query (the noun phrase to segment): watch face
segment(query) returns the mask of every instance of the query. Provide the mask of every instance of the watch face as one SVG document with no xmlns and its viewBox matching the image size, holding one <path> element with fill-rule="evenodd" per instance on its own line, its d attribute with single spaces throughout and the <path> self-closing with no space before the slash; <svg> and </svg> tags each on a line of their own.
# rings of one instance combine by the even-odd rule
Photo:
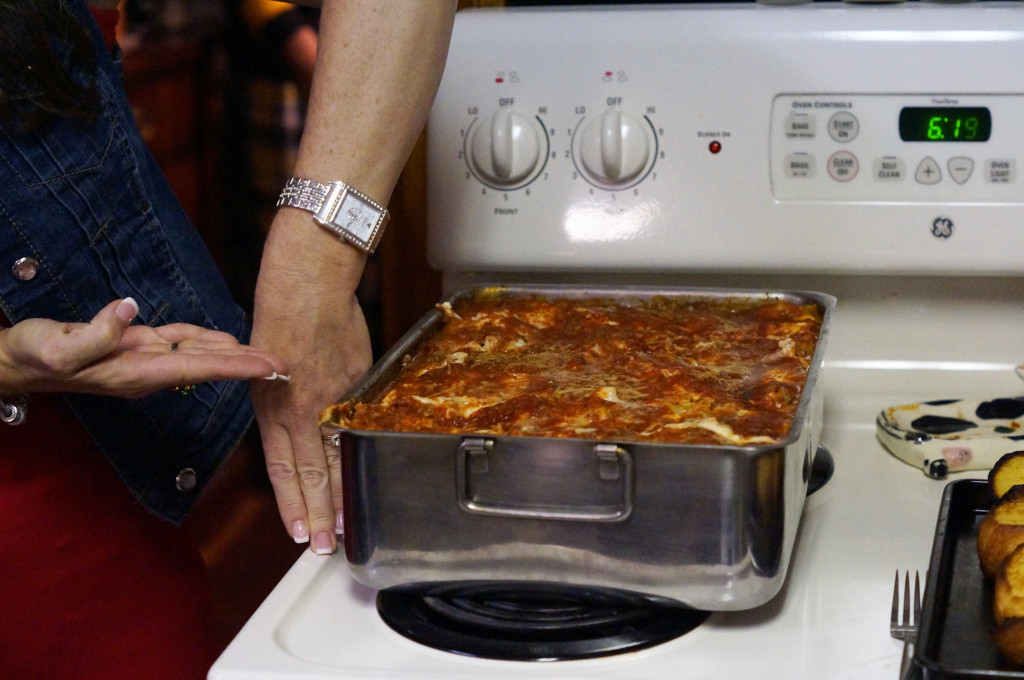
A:
<svg viewBox="0 0 1024 680">
<path fill-rule="evenodd" d="M 381 225 L 382 210 L 377 207 L 367 199 L 350 189 L 346 194 L 332 222 L 337 227 L 345 233 L 346 237 L 351 237 L 367 247 L 372 247 L 377 233 Z"/>
</svg>

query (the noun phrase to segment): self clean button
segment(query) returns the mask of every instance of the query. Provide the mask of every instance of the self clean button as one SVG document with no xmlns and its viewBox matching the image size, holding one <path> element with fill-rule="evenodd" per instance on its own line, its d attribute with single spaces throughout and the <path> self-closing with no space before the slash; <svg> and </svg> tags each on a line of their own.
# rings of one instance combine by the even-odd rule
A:
<svg viewBox="0 0 1024 680">
<path fill-rule="evenodd" d="M 905 165 L 903 159 L 893 156 L 885 156 L 876 159 L 874 163 L 873 174 L 876 181 L 883 182 L 901 182 L 905 176 Z"/>
</svg>

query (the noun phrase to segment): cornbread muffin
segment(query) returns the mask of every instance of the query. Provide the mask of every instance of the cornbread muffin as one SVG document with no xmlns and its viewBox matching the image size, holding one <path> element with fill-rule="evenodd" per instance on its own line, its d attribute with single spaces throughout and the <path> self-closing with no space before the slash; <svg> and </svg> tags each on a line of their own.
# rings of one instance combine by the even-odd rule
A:
<svg viewBox="0 0 1024 680">
<path fill-rule="evenodd" d="M 993 497 L 997 499 L 1001 497 L 1012 487 L 1019 484 L 1024 484 L 1024 451 L 1017 451 L 1003 455 L 992 468 L 988 477 L 989 489 Z"/>
<path fill-rule="evenodd" d="M 994 616 L 996 624 L 993 630 L 993 639 L 1000 652 L 1007 661 L 1015 665 L 1024 665 L 1024 546 L 1019 546 L 1002 561 L 996 573 L 994 589 Z"/>
<path fill-rule="evenodd" d="M 993 505 L 979 525 L 977 548 L 982 572 L 987 579 L 994 579 L 1001 562 L 1020 545 L 1024 544 L 1024 485 L 1016 485 L 1005 492 Z"/>
</svg>

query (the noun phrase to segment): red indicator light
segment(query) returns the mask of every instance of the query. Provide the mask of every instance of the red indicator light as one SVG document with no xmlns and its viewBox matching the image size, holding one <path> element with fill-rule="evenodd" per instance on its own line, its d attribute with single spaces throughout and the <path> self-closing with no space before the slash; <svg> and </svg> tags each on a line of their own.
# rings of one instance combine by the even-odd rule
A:
<svg viewBox="0 0 1024 680">
<path fill-rule="evenodd" d="M 604 75 L 607 77 L 610 77 L 614 74 L 610 71 L 606 71 Z"/>
<path fill-rule="evenodd" d="M 496 83 L 502 83 L 504 82 L 504 78 L 498 77 L 494 79 Z"/>
<path fill-rule="evenodd" d="M 717 140 L 710 142 L 708 149 L 712 154 L 716 154 L 720 152 L 722 148 L 722 144 Z"/>
</svg>

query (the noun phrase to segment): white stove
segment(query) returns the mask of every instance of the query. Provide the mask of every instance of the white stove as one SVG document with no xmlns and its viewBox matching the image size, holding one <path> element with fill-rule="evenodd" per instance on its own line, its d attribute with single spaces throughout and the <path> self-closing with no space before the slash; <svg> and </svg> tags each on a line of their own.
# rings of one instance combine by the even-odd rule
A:
<svg viewBox="0 0 1024 680">
<path fill-rule="evenodd" d="M 209 672 L 212 679 L 389 678 L 779 678 L 896 678 L 903 647 L 889 636 L 888 621 L 895 571 L 927 570 L 944 483 L 888 454 L 875 436 L 875 416 L 886 406 L 943 398 L 993 398 L 1024 393 L 1014 368 L 1024 357 L 1024 179 L 1019 170 L 1024 158 L 1024 6 L 989 2 L 964 5 L 913 3 L 882 7 L 827 3 L 784 7 L 747 4 L 478 11 L 459 13 L 447 69 L 429 126 L 430 256 L 451 287 L 472 281 L 602 282 L 819 290 L 839 298 L 821 381 L 826 406 L 822 442 L 836 462 L 832 480 L 807 499 L 786 582 L 780 594 L 756 610 L 714 613 L 694 631 L 646 650 L 585 661 L 515 662 L 469 658 L 425 647 L 392 632 L 375 611 L 376 593 L 351 579 L 343 556 L 302 556 Z M 950 479 L 985 476 L 978 471 L 951 475 Z"/>
</svg>

